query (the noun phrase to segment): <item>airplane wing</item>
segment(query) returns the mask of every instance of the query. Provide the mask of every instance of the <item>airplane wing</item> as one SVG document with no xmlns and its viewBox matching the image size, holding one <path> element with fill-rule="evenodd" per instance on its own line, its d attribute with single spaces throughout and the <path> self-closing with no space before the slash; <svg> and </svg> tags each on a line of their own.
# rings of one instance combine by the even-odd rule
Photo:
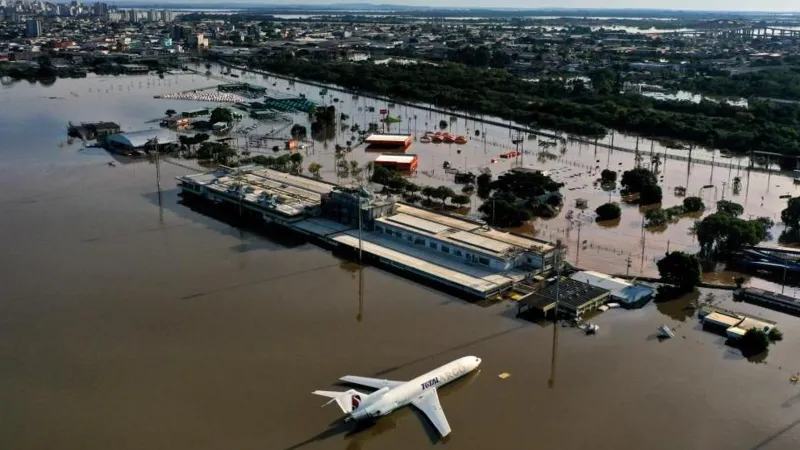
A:
<svg viewBox="0 0 800 450">
<path fill-rule="evenodd" d="M 380 389 L 386 387 L 393 388 L 406 382 L 401 381 L 394 381 L 390 380 L 373 378 L 357 376 L 348 375 L 340 378 L 340 382 L 341 381 L 348 383 L 356 384 L 376 389 Z"/>
<path fill-rule="evenodd" d="M 443 438 L 452 432 L 449 424 L 441 406 L 439 400 L 436 390 L 432 390 L 411 403 L 425 414 L 438 431 Z"/>
</svg>

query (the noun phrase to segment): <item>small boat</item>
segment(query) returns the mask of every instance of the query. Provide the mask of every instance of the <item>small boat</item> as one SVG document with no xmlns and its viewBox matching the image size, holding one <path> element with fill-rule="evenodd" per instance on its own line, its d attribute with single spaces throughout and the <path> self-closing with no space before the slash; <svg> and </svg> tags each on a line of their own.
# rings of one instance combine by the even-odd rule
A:
<svg viewBox="0 0 800 450">
<path fill-rule="evenodd" d="M 440 143 L 442 142 L 442 138 L 439 136 L 435 136 L 431 138 L 431 141 L 434 143 Z"/>
<path fill-rule="evenodd" d="M 433 139 L 427 136 L 424 136 L 419 139 L 419 142 L 424 143 L 431 143 Z"/>
<path fill-rule="evenodd" d="M 595 324 L 587 323 L 583 328 L 583 329 L 587 335 L 591 334 L 595 334 L 599 329 L 599 326 Z"/>
<path fill-rule="evenodd" d="M 673 338 L 675 337 L 674 333 L 667 325 L 663 324 L 658 327 L 659 335 L 659 337 L 666 338 Z"/>
<path fill-rule="evenodd" d="M 461 145 L 468 143 L 466 137 L 462 136 L 457 136 L 454 140 L 455 143 Z"/>
<path fill-rule="evenodd" d="M 454 141 L 454 139 L 450 136 L 443 136 L 442 139 L 443 142 L 446 143 L 453 143 Z"/>
</svg>

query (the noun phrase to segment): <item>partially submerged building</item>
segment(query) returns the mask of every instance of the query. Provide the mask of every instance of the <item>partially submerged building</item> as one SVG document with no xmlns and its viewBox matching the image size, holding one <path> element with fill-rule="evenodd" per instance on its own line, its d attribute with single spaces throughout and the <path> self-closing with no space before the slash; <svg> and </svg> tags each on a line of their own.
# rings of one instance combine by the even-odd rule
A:
<svg viewBox="0 0 800 450">
<path fill-rule="evenodd" d="M 360 248 L 366 257 L 381 264 L 444 286 L 471 297 L 486 298 L 552 270 L 556 261 L 563 261 L 564 247 L 558 249 L 548 242 L 531 237 L 492 229 L 483 223 L 456 216 L 427 210 L 398 202 L 393 197 L 375 194 L 364 188 L 338 186 L 257 166 L 245 166 L 237 169 L 225 168 L 210 172 L 178 177 L 179 185 L 185 195 L 265 222 L 278 224 L 338 249 L 354 251 Z"/>
<path fill-rule="evenodd" d="M 518 300 L 518 315 L 530 311 L 534 311 L 541 315 L 546 316 L 552 311 L 559 315 L 564 315 L 574 317 L 581 317 L 588 312 L 596 310 L 609 300 L 610 290 L 569 278 L 563 278 L 539 290 L 531 292 Z"/>
<path fill-rule="evenodd" d="M 770 321 L 759 317 L 755 317 L 742 313 L 723 309 L 711 306 L 707 306 L 700 309 L 698 316 L 701 319 L 704 329 L 724 335 L 731 339 L 738 339 L 744 336 L 747 331 L 754 328 L 763 332 L 768 333 L 777 326 L 776 322 Z"/>
<path fill-rule="evenodd" d="M 571 279 L 609 290 L 610 301 L 617 302 L 626 307 L 633 307 L 642 306 L 652 299 L 655 292 L 653 288 L 639 284 L 635 284 L 623 279 L 602 273 L 593 271 L 581 271 L 575 273 L 570 276 Z"/>
<path fill-rule="evenodd" d="M 102 145 L 108 150 L 123 153 L 131 153 L 155 150 L 164 151 L 168 148 L 177 145 L 178 141 L 176 135 L 166 129 L 160 128 L 158 129 L 144 130 L 114 134 L 101 139 Z"/>
</svg>

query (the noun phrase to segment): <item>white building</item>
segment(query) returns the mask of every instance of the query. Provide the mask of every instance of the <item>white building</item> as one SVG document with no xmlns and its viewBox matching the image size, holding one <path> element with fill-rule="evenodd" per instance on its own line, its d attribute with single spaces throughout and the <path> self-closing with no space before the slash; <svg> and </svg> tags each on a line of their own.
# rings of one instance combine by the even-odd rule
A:
<svg viewBox="0 0 800 450">
<path fill-rule="evenodd" d="M 653 295 L 654 290 L 646 286 L 638 285 L 632 283 L 626 280 L 598 272 L 592 271 L 581 271 L 570 276 L 571 279 L 608 290 L 610 293 L 611 301 L 616 301 L 628 305 L 632 304 L 645 300 Z"/>
</svg>

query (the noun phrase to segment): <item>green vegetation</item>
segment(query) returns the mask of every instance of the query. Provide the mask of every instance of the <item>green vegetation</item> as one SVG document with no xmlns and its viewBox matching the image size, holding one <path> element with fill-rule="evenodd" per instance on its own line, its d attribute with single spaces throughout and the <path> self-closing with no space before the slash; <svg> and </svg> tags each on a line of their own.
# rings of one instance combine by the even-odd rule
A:
<svg viewBox="0 0 800 450">
<path fill-rule="evenodd" d="M 701 248 L 701 254 L 709 258 L 724 259 L 730 256 L 733 252 L 741 250 L 744 246 L 755 245 L 767 238 L 769 229 L 773 224 L 769 218 L 760 218 L 752 220 L 745 220 L 723 212 L 717 212 L 706 217 L 698 223 L 695 231 Z"/>
<path fill-rule="evenodd" d="M 225 107 L 218 107 L 211 111 L 209 122 L 213 124 L 216 123 L 226 123 L 229 125 L 233 123 L 234 119 L 233 115 L 230 109 Z"/>
<path fill-rule="evenodd" d="M 287 153 L 276 157 L 259 155 L 251 158 L 243 158 L 239 163 L 243 165 L 252 163 L 264 166 L 278 171 L 296 174 L 300 174 L 302 171 L 303 156 L 298 153 Z"/>
<path fill-rule="evenodd" d="M 311 162 L 308 167 L 308 171 L 312 176 L 314 179 L 319 180 L 322 178 L 320 172 L 323 166 L 316 162 Z"/>
<path fill-rule="evenodd" d="M 705 206 L 701 198 L 697 197 L 688 197 L 683 200 L 683 206 L 686 212 L 700 212 L 705 210 Z"/>
<path fill-rule="evenodd" d="M 779 239 L 782 243 L 796 243 L 800 242 L 800 197 L 793 197 L 788 200 L 787 208 L 783 209 L 781 212 L 781 220 L 786 225 L 786 229 L 782 233 Z"/>
<path fill-rule="evenodd" d="M 752 328 L 745 332 L 744 336 L 737 343 L 743 355 L 748 356 L 759 354 L 767 350 L 770 344 L 770 340 L 768 334 L 760 329 Z"/>
<path fill-rule="evenodd" d="M 592 72 L 592 90 L 579 83 L 569 87 L 560 79 L 546 79 L 536 83 L 527 82 L 503 70 L 478 68 L 447 62 L 434 66 L 426 64 L 374 64 L 367 62 L 311 61 L 285 54 L 267 58 L 257 56 L 250 63 L 257 68 L 321 82 L 337 84 L 352 89 L 412 101 L 421 101 L 481 114 L 487 114 L 538 128 L 545 128 L 588 137 L 602 137 L 611 129 L 658 138 L 667 138 L 744 153 L 754 149 L 796 156 L 800 147 L 800 106 L 783 103 L 751 101 L 748 109 L 711 101 L 693 102 L 656 100 L 635 94 L 619 94 L 614 90 L 619 81 L 615 71 L 608 69 Z"/>
<path fill-rule="evenodd" d="M 743 214 L 744 210 L 743 206 L 737 203 L 726 200 L 721 200 L 717 202 L 717 212 L 724 213 L 729 215 L 733 217 L 737 217 Z"/>
<path fill-rule="evenodd" d="M 695 92 L 700 92 L 711 95 L 749 97 L 761 97 L 794 100 L 800 100 L 800 68 L 792 67 L 743 73 L 730 76 L 700 76 L 688 78 L 681 83 L 681 88 Z M 795 56 L 794 64 L 798 62 Z"/>
<path fill-rule="evenodd" d="M 491 192 L 487 199 L 478 209 L 489 224 L 502 227 L 511 227 L 521 225 L 533 215 L 552 216 L 555 212 L 554 206 L 558 206 L 562 200 L 558 191 L 564 184 L 556 182 L 549 177 L 540 172 L 521 172 L 511 171 L 503 174 L 496 180 L 490 183 L 487 189 Z M 478 177 L 479 193 L 481 192 L 481 176 Z"/>
<path fill-rule="evenodd" d="M 663 194 L 661 188 L 657 184 L 657 180 L 652 171 L 642 168 L 637 168 L 623 172 L 621 180 L 621 184 L 623 188 L 622 193 L 626 195 L 637 193 L 639 194 L 639 203 L 643 205 L 648 205 L 662 202 Z"/>
<path fill-rule="evenodd" d="M 597 215 L 597 220 L 602 221 L 617 219 L 621 216 L 621 209 L 618 203 L 607 203 L 598 207 L 595 211 Z"/>
<path fill-rule="evenodd" d="M 694 255 L 678 251 L 674 251 L 665 255 L 665 257 L 658 261 L 657 265 L 662 282 L 672 285 L 682 293 L 690 292 L 701 282 L 701 269 L 699 259 Z"/>
<path fill-rule="evenodd" d="M 601 173 L 601 182 L 604 184 L 608 184 L 612 185 L 616 183 L 617 179 L 617 172 L 612 170 L 606 169 L 604 169 Z"/>
<path fill-rule="evenodd" d="M 670 222 L 675 222 L 687 213 L 700 212 L 705 209 L 705 205 L 699 197 L 688 197 L 683 200 L 683 205 L 679 205 L 664 209 L 652 210 L 648 211 L 645 215 L 647 222 L 646 227 L 657 227 Z"/>
<path fill-rule="evenodd" d="M 435 187 L 431 186 L 426 186 L 422 187 L 406 179 L 398 172 L 382 166 L 375 165 L 372 171 L 371 181 L 383 185 L 385 189 L 392 193 L 403 194 L 406 201 L 414 203 L 423 199 L 416 193 L 421 193 L 426 199 L 422 202 L 430 206 L 434 204 L 433 200 L 439 200 L 442 208 L 445 208 L 448 198 L 452 205 L 461 206 L 469 204 L 470 200 L 469 196 L 455 193 L 451 188 L 444 186 Z"/>
</svg>

